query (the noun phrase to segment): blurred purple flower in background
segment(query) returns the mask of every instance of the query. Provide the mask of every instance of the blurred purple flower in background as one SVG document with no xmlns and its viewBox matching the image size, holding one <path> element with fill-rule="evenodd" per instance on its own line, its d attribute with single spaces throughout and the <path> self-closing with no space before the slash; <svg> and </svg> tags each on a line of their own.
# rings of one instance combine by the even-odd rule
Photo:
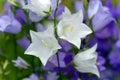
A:
<svg viewBox="0 0 120 80">
<path fill-rule="evenodd" d="M 31 11 L 29 13 L 29 17 L 31 21 L 36 22 L 40 21 L 43 17 L 41 16 L 39 16 L 35 13 Z"/>
<path fill-rule="evenodd" d="M 8 14 L 9 15 L 6 15 L 0 16 L 0 31 L 5 32 L 16 34 L 20 32 L 21 32 L 21 25 L 19 21 L 14 18 L 16 17 L 14 17 L 12 12 L 10 10 Z"/>
<path fill-rule="evenodd" d="M 54 72 L 48 72 L 48 73 L 45 80 L 57 80 L 59 76 L 56 76 L 58 75 Z"/>
<path fill-rule="evenodd" d="M 58 11 L 57 9 L 56 16 L 58 19 L 61 18 L 61 15 L 64 10 L 65 6 L 64 8 L 64 5 L 60 4 L 61 2 L 61 0 L 59 0 Z M 51 0 L 52 4 L 52 14 L 54 17 L 54 13 L 56 8 L 56 0 Z"/>
<path fill-rule="evenodd" d="M 83 5 L 83 1 L 82 0 L 78 0 L 80 1 L 76 1 L 74 4 L 76 13 L 77 12 L 80 11 L 81 9 L 85 18 L 86 13 Z"/>
<path fill-rule="evenodd" d="M 104 66 L 105 62 L 106 62 L 104 58 L 102 56 L 98 56 L 97 63 L 97 65 L 100 71 L 102 71 L 106 69 Z"/>
<path fill-rule="evenodd" d="M 15 64 L 13 65 L 19 68 L 22 68 L 27 69 L 28 67 L 29 66 L 30 66 L 25 60 L 20 57 L 18 57 L 17 60 L 13 60 L 11 61 Z"/>
<path fill-rule="evenodd" d="M 36 74 L 32 74 L 27 78 L 21 79 L 24 80 L 39 80 L 38 76 Z"/>
<path fill-rule="evenodd" d="M 100 6 L 102 6 L 102 4 L 100 0 L 90 0 L 88 7 L 88 17 L 91 18 L 98 12 Z"/>
<path fill-rule="evenodd" d="M 120 49 L 116 49 L 112 51 L 109 56 L 110 63 L 113 67 L 119 71 L 120 71 L 120 67 L 119 69 L 120 65 Z"/>
<path fill-rule="evenodd" d="M 110 10 L 110 11 L 112 14 L 114 18 L 120 18 L 120 3 L 118 4 L 116 8 L 114 6 L 111 1 L 112 0 L 108 0 L 106 1 L 106 5 Z"/>
<path fill-rule="evenodd" d="M 101 30 L 103 28 L 107 25 L 112 21 L 114 21 L 114 19 L 109 11 L 107 7 L 98 6 L 100 7 L 99 8 L 97 12 L 93 18 L 92 22 L 93 28 L 95 31 Z"/>
<path fill-rule="evenodd" d="M 30 42 L 25 35 L 24 37 L 18 40 L 17 41 L 17 42 L 22 48 L 26 50 L 30 44 Z"/>
<path fill-rule="evenodd" d="M 64 59 L 66 55 L 64 52 L 59 52 L 59 56 L 60 66 L 61 68 L 66 66 L 65 61 L 64 63 Z M 57 67 L 58 67 L 58 65 L 57 56 L 55 54 L 52 58 L 51 57 L 49 61 Z"/>
<path fill-rule="evenodd" d="M 38 23 L 37 25 L 36 23 L 36 28 L 38 32 L 41 32 L 45 30 L 46 29 L 42 24 Z"/>
<path fill-rule="evenodd" d="M 67 52 L 68 51 L 72 48 L 72 44 L 71 44 L 65 40 L 61 39 L 60 42 L 60 44 L 62 48 L 61 50 L 63 50 Z"/>
<path fill-rule="evenodd" d="M 27 23 L 27 17 L 23 10 L 21 9 L 17 9 L 15 16 L 18 21 L 22 24 L 25 23 Z"/>
</svg>

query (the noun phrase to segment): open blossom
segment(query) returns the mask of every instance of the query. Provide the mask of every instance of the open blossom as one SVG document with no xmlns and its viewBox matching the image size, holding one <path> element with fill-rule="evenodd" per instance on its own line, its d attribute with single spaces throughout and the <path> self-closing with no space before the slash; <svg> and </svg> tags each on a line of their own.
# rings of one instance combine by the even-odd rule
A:
<svg viewBox="0 0 120 80">
<path fill-rule="evenodd" d="M 20 57 L 18 57 L 17 60 L 13 60 L 11 61 L 16 64 L 13 65 L 19 68 L 22 68 L 27 69 L 29 65 L 25 60 Z"/>
<path fill-rule="evenodd" d="M 99 74 L 96 64 L 97 57 L 97 53 L 95 52 L 97 47 L 97 44 L 95 45 L 91 48 L 82 52 L 80 52 L 74 57 L 73 61 L 76 66 L 75 68 L 79 71 L 81 72 L 85 72 L 86 74 L 86 72 L 95 74 L 99 77 L 100 77 Z"/>
<path fill-rule="evenodd" d="M 80 38 L 84 38 L 85 37 L 89 34 L 92 33 L 91 29 L 86 25 L 83 23 L 82 24 L 83 20 L 83 14 L 81 9 L 79 12 L 78 12 L 74 14 L 70 14 L 72 13 L 66 8 L 65 7 L 65 12 L 63 13 L 63 17 L 60 21 L 57 26 L 58 28 L 58 32 L 57 30 L 58 36 L 62 39 L 67 40 L 69 42 L 73 44 L 79 48 L 80 48 L 81 41 Z"/>
<path fill-rule="evenodd" d="M 24 6 L 23 7 L 24 9 L 28 9 L 32 11 L 41 16 L 46 16 L 46 13 L 44 12 L 49 12 L 51 5 L 51 1 L 49 0 L 31 0 L 31 2 Z"/>
<path fill-rule="evenodd" d="M 53 27 L 48 27 L 48 29 L 42 32 L 35 32 L 31 30 L 30 33 L 32 39 L 32 43 L 31 44 L 25 52 L 25 54 L 33 55 L 39 57 L 43 65 L 47 65 L 46 64 L 49 58 L 57 52 L 57 50 L 61 48 L 60 45 L 59 45 L 57 40 L 54 36 L 54 32 Z"/>
</svg>

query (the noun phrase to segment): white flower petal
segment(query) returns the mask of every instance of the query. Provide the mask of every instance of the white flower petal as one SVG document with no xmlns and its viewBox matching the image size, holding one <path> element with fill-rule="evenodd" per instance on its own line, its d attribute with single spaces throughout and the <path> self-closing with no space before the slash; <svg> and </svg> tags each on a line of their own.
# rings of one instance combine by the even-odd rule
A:
<svg viewBox="0 0 120 80">
<path fill-rule="evenodd" d="M 69 11 L 66 7 L 65 15 L 66 14 L 66 16 L 62 18 L 62 21 L 61 19 L 57 26 L 58 27 L 57 32 L 59 37 L 66 40 L 71 43 L 78 47 L 79 49 L 80 47 L 80 39 L 85 37 L 89 34 L 93 32 L 92 31 L 88 26 L 81 22 L 83 22 L 83 17 L 82 10 L 81 10 L 78 12 L 74 14 L 68 14 L 66 13 L 69 13 Z"/>
<path fill-rule="evenodd" d="M 62 13 L 63 17 L 63 18 L 67 16 L 71 15 L 71 14 L 70 10 L 66 7 L 65 6 L 65 11 Z"/>
<path fill-rule="evenodd" d="M 80 38 L 83 38 L 87 36 L 85 35 L 88 35 L 92 33 L 92 31 L 86 24 L 82 24 L 81 23 L 80 27 L 79 31 L 80 30 L 79 34 Z"/>
<path fill-rule="evenodd" d="M 76 39 L 70 39 L 63 36 L 59 37 L 61 38 L 68 41 L 69 42 L 73 44 L 78 48 L 80 48 L 81 43 L 81 39 L 80 38 Z"/>
<path fill-rule="evenodd" d="M 95 74 L 99 77 L 100 77 L 99 72 L 96 65 L 97 55 L 96 51 L 95 53 L 97 46 L 97 44 L 95 45 L 91 48 L 85 51 L 78 53 L 74 58 L 73 62 L 75 63 L 76 67 L 75 67 L 78 71 L 82 72 L 86 72 Z"/>
<path fill-rule="evenodd" d="M 38 32 L 30 31 L 30 34 L 32 39 L 32 43 L 31 44 L 25 52 L 25 54 L 33 55 L 39 57 L 43 65 L 45 65 L 50 57 L 56 53 L 58 49 L 60 49 L 61 48 L 59 44 L 58 43 L 58 42 L 55 37 L 54 37 L 52 28 L 51 27 L 46 30 L 47 31 L 42 32 Z"/>
<path fill-rule="evenodd" d="M 50 9 L 51 5 L 51 1 L 49 0 L 31 0 L 31 3 L 28 4 L 22 7 L 25 9 L 28 9 L 34 12 L 39 15 L 43 16 L 47 16 L 46 15 L 44 12 L 44 11 L 48 12 Z"/>
</svg>

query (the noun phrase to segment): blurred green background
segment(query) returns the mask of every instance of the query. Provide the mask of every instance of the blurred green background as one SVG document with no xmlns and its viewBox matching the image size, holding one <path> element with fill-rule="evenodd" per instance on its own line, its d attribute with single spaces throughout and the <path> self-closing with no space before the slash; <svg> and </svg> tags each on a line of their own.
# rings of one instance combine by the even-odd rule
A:
<svg viewBox="0 0 120 80">
<path fill-rule="evenodd" d="M 0 14 L 3 13 L 3 8 L 4 4 L 6 1 L 7 0 L 0 0 Z"/>
</svg>

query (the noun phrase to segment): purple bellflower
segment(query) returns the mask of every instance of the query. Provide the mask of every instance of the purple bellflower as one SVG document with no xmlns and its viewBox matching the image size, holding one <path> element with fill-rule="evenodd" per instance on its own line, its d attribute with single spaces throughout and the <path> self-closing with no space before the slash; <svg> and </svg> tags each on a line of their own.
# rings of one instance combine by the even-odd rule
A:
<svg viewBox="0 0 120 80">
<path fill-rule="evenodd" d="M 15 19 L 15 18 L 12 12 L 9 10 L 8 15 L 4 15 L 0 17 L 0 31 L 5 32 L 16 34 L 20 32 L 21 32 L 21 25 L 19 21 Z"/>
</svg>

